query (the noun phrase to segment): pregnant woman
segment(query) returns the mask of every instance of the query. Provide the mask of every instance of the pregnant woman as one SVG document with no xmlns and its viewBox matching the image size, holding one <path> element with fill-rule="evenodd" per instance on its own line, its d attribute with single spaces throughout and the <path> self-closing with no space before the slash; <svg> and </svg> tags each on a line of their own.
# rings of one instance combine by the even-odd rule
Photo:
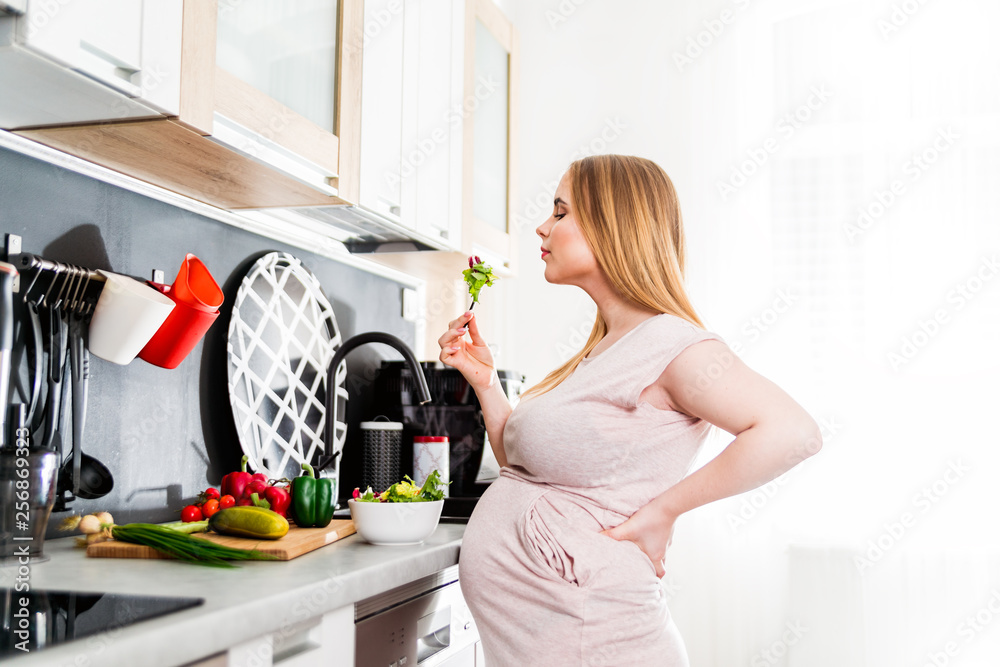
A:
<svg viewBox="0 0 1000 667">
<path fill-rule="evenodd" d="M 589 340 L 576 355 L 529 390 L 513 412 L 501 388 L 490 352 L 470 311 L 459 317 L 439 340 L 442 362 L 458 369 L 476 391 L 501 473 L 476 506 L 464 536 L 459 565 L 462 590 L 476 620 L 489 667 L 632 665 L 688 666 L 685 647 L 668 610 L 660 580 L 675 521 L 683 513 L 713 501 L 759 487 L 819 450 L 822 441 L 816 421 L 783 390 L 745 366 L 718 335 L 705 330 L 683 289 L 684 243 L 679 203 L 670 179 L 655 163 L 636 157 L 601 155 L 573 162 L 557 188 L 552 216 L 537 229 L 547 282 L 582 287 L 599 308 Z M 689 469 L 713 423 L 736 437 L 716 458 L 688 476 Z"/>
</svg>

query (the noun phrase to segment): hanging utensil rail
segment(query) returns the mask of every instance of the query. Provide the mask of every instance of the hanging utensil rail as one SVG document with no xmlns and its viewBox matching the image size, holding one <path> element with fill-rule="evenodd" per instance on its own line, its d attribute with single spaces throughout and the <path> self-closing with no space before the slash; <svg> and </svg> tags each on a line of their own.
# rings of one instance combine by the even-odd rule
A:
<svg viewBox="0 0 1000 667">
<path fill-rule="evenodd" d="M 89 315 L 94 305 L 93 299 L 87 300 L 88 290 L 91 284 L 104 286 L 105 278 L 102 274 L 84 267 L 50 260 L 28 253 L 9 255 L 10 262 L 22 272 L 27 273 L 34 272 L 22 297 L 26 304 L 29 300 L 47 307 L 50 302 L 61 302 L 62 308 L 65 312 L 73 312 L 80 315 Z M 44 274 L 52 274 L 48 284 L 39 278 Z"/>
<path fill-rule="evenodd" d="M 63 311 L 85 316 L 90 315 L 106 280 L 105 275 L 101 272 L 80 266 L 47 259 L 35 254 L 19 252 L 8 252 L 8 262 L 16 267 L 25 277 L 33 273 L 22 296 L 24 303 L 32 302 L 47 307 L 50 302 L 62 300 L 61 306 Z M 9 234 L 8 250 L 20 249 L 20 239 Z M 152 281 L 163 283 L 163 271 L 154 270 Z M 18 280 L 13 289 L 14 293 L 21 293 Z M 43 278 L 43 274 L 50 274 L 50 278 Z M 129 276 L 141 282 L 146 280 Z"/>
</svg>

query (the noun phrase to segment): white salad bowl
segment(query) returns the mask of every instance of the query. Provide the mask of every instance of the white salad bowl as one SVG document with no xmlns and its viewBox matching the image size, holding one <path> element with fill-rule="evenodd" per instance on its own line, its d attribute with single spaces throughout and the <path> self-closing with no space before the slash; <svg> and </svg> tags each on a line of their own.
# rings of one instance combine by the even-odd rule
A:
<svg viewBox="0 0 1000 667">
<path fill-rule="evenodd" d="M 421 543 L 435 531 L 443 509 L 444 500 L 394 503 L 364 502 L 350 499 L 348 503 L 353 521 L 357 532 L 364 540 L 376 545 L 415 545 Z"/>
</svg>

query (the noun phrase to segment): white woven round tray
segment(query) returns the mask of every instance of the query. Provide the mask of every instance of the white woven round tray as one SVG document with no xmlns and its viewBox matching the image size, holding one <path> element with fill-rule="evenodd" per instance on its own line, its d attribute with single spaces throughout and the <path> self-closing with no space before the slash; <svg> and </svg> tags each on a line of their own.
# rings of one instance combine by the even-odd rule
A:
<svg viewBox="0 0 1000 667">
<path fill-rule="evenodd" d="M 316 464 L 324 450 L 323 437 L 326 419 L 327 366 L 342 341 L 332 307 L 315 276 L 296 258 L 288 253 L 272 252 L 258 259 L 244 278 L 237 294 L 228 331 L 228 379 L 230 400 L 242 450 L 248 456 L 250 468 L 274 478 L 299 476 L 302 463 Z M 346 415 L 347 392 L 343 385 L 346 375 L 346 365 L 336 373 L 337 415 Z M 338 419 L 334 426 L 334 451 L 342 451 L 347 425 Z"/>
</svg>

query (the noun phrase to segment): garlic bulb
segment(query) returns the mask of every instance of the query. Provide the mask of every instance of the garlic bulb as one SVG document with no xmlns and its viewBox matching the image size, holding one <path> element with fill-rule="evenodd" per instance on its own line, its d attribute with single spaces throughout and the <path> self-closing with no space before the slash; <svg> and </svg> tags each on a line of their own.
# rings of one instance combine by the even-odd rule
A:
<svg viewBox="0 0 1000 667">
<path fill-rule="evenodd" d="M 81 532 L 88 535 L 101 532 L 101 522 L 99 518 L 92 514 L 90 514 L 83 517 L 80 521 L 78 527 Z"/>
</svg>

